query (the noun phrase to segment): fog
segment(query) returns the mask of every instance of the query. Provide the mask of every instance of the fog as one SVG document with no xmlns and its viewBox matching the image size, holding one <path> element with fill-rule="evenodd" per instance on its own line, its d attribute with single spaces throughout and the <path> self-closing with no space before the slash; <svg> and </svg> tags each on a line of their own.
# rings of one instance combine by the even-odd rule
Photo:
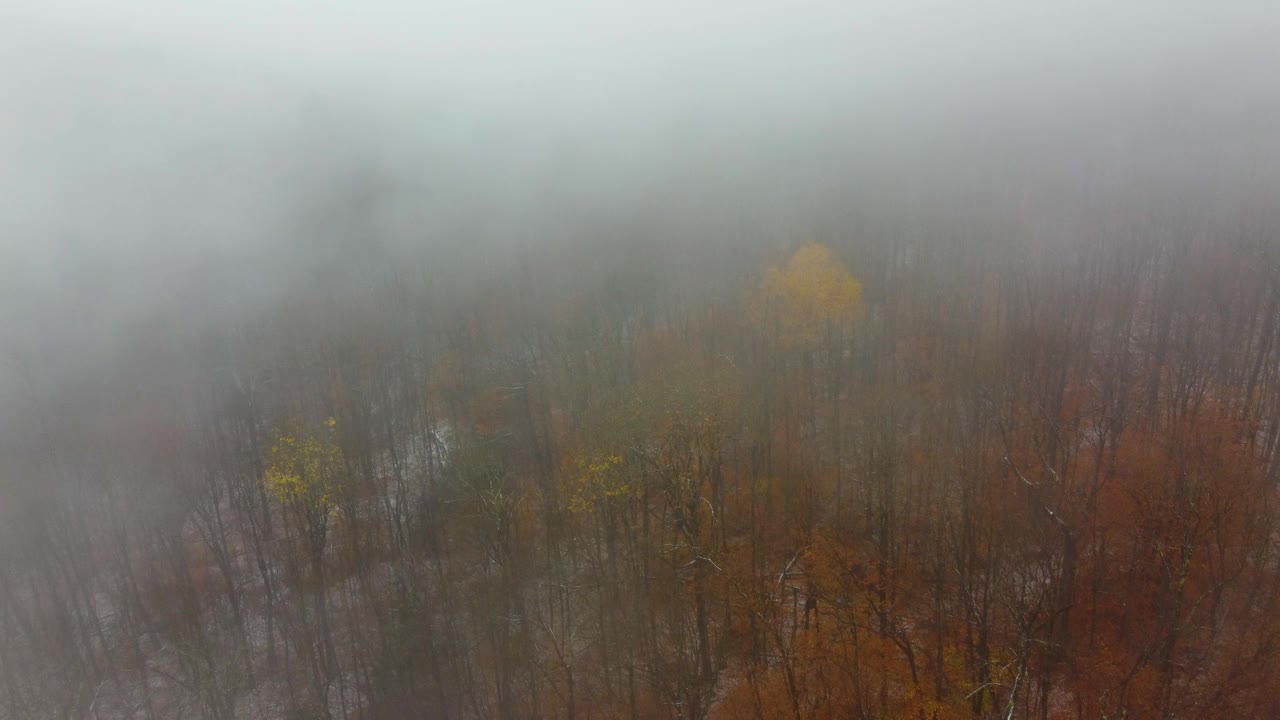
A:
<svg viewBox="0 0 1280 720">
<path fill-rule="evenodd" d="M 50 340 L 46 355 L 64 355 L 59 336 L 80 324 L 91 344 L 107 342 L 115 324 L 157 305 L 236 309 L 271 297 L 327 240 L 392 246 L 427 255 L 459 243 L 480 254 L 604 234 L 601 225 L 673 223 L 688 242 L 752 231 L 783 236 L 802 214 L 810 226 L 891 194 L 945 209 L 948 199 L 985 190 L 985 202 L 1035 202 L 1047 223 L 1067 222 L 1078 198 L 1123 197 L 1141 205 L 1174 195 L 1265 206 L 1275 197 L 1280 93 L 1274 35 L 1280 15 L 1268 2 L 1209 9 L 1196 3 L 1087 3 L 1059 9 L 995 2 L 976 9 L 955 3 L 706 4 L 444 3 L 299 4 L 295 3 L 18 2 L 0 9 L 4 160 L 2 165 L 5 332 L 10 348 Z"/>
<path fill-rule="evenodd" d="M 484 296 L 532 264 L 547 315 L 578 285 L 644 272 L 660 278 L 659 294 L 737 293 L 801 243 L 878 242 L 889 246 L 1003 243 L 1053 254 L 1105 237 L 1117 243 L 1154 236 L 1273 238 L 1280 219 L 1280 6 L 1275 3 L 1079 2 L 1050 7 L 1020 2 L 627 3 L 379 2 L 353 3 L 16 0 L 0 5 L 0 442 L 21 456 L 85 414 L 122 412 L 121 397 L 188 395 L 209 338 L 236 338 L 285 307 L 321 306 L 404 277 L 426 277 L 441 317 Z M 0 486 L 13 499 L 42 484 L 25 464 L 13 463 Z"/>
</svg>

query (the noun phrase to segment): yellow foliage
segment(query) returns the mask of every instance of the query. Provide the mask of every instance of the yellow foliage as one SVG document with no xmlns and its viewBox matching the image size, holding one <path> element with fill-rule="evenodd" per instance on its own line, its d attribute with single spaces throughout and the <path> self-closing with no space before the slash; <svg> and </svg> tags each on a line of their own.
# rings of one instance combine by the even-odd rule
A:
<svg viewBox="0 0 1280 720">
<path fill-rule="evenodd" d="M 334 492 L 341 463 L 341 451 L 335 440 L 337 420 L 331 417 L 324 422 L 326 430 L 323 435 L 306 431 L 292 432 L 277 429 L 264 476 L 264 484 L 271 495 L 284 504 L 302 503 L 311 509 L 327 510 L 335 504 Z"/>
<path fill-rule="evenodd" d="M 637 483 L 629 483 L 622 473 L 623 457 L 613 454 L 600 456 L 580 456 L 575 461 L 577 473 L 567 478 L 562 485 L 568 508 L 571 512 L 580 513 L 592 510 L 599 501 L 612 498 L 625 497 L 638 497 L 642 487 Z"/>
<path fill-rule="evenodd" d="M 862 316 L 862 286 L 826 247 L 811 243 L 799 248 L 784 268 L 771 267 L 762 282 L 755 310 L 759 320 L 770 325 L 776 325 L 783 343 L 796 346 L 810 346 L 818 343 L 830 329 L 849 325 Z"/>
</svg>

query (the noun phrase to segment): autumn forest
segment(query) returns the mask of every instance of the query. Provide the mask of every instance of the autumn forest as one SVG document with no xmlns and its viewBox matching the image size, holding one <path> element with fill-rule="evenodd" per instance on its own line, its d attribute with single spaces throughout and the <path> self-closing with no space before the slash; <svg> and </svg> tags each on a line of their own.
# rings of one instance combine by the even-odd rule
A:
<svg viewBox="0 0 1280 720">
<path fill-rule="evenodd" d="M 732 258 L 702 248 L 700 261 L 650 247 L 609 263 L 583 253 L 513 254 L 461 284 L 411 267 L 378 267 L 336 293 L 317 289 L 236 326 L 189 332 L 150 322 L 131 341 L 139 357 L 163 357 L 163 364 L 124 365 L 82 413 L 48 412 L 38 432 L 10 437 L 0 562 L 0 716 L 8 718 L 711 718 L 1260 718 L 1280 716 L 1280 327 L 1280 253 L 1262 234 L 1159 233 L 1066 243 L 902 241 L 865 229 L 816 242 L 757 243 Z"/>
<path fill-rule="evenodd" d="M 0 720 L 1280 720 L 1280 2 L 841 0 L 534 0 L 0 0 Z"/>
</svg>

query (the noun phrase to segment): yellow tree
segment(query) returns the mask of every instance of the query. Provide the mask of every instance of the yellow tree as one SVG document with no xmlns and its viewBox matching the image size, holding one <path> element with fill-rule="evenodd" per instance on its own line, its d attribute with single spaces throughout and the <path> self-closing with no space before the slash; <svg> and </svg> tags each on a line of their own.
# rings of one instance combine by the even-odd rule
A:
<svg viewBox="0 0 1280 720">
<path fill-rule="evenodd" d="M 800 247 L 784 267 L 772 267 L 766 273 L 753 304 L 754 315 L 766 333 L 785 349 L 799 351 L 804 369 L 804 383 L 809 395 L 808 422 L 815 435 L 819 431 L 815 385 L 815 370 L 820 357 L 827 375 L 827 390 L 831 404 L 830 436 L 835 493 L 835 508 L 838 513 L 843 505 L 841 401 L 847 342 L 854 324 L 863 314 L 862 285 L 825 246 L 812 243 Z M 785 447 L 783 456 L 790 457 L 790 413 L 783 409 Z M 777 367 L 768 369 L 766 382 L 773 383 L 781 373 Z M 789 404 L 792 393 L 785 393 L 782 402 Z"/>
<path fill-rule="evenodd" d="M 321 628 L 322 652 L 324 672 L 317 680 L 319 691 L 324 693 L 336 667 L 336 655 L 330 623 L 323 559 L 327 542 L 329 519 L 335 507 L 343 462 L 342 453 L 336 439 L 337 425 L 335 418 L 327 418 L 321 431 L 315 431 L 299 426 L 289 430 L 277 429 L 270 451 L 263 481 L 268 492 L 282 504 L 286 518 L 292 515 L 304 534 L 307 557 L 316 591 L 316 610 Z"/>
<path fill-rule="evenodd" d="M 771 267 L 765 275 L 756 304 L 757 318 L 776 330 L 779 340 L 789 346 L 810 349 L 818 345 L 833 332 L 845 329 L 862 316 L 862 286 L 824 245 L 809 243 L 799 248 L 783 268 Z"/>
<path fill-rule="evenodd" d="M 567 477 L 560 485 L 568 509 L 575 513 L 592 511 L 599 502 L 614 498 L 638 497 L 642 490 L 642 485 L 629 481 L 622 468 L 623 456 L 615 454 L 596 454 L 585 452 L 574 458 L 575 472 Z"/>
<path fill-rule="evenodd" d="M 336 420 L 330 417 L 325 423 L 325 431 L 321 433 L 304 430 L 293 431 L 277 430 L 275 436 L 264 477 L 264 482 L 270 494 L 287 507 L 299 507 L 323 511 L 326 515 L 334 506 L 334 492 L 341 461 L 341 452 L 335 440 Z"/>
</svg>

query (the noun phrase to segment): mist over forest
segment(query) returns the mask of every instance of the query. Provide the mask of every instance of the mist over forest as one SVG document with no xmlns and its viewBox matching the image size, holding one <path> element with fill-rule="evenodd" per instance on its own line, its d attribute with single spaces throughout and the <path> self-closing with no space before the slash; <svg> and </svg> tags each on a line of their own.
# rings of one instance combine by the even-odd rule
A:
<svg viewBox="0 0 1280 720">
<path fill-rule="evenodd" d="M 1267 3 L 1080 3 L 1052 8 L 1005 2 L 638 4 L 442 2 L 169 4 L 150 0 L 57 1 L 0 6 L 0 580 L 0 718 L 921 718 L 1227 718 L 1280 716 L 1280 243 L 1280 10 Z"/>
</svg>

